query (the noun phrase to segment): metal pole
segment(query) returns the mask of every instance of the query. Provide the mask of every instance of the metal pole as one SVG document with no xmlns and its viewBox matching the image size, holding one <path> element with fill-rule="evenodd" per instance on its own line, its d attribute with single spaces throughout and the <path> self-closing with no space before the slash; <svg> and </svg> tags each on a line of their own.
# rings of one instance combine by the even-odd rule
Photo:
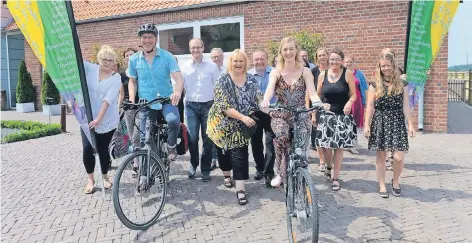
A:
<svg viewBox="0 0 472 243">
<path fill-rule="evenodd" d="M 61 122 L 60 122 L 61 124 L 61 128 L 62 132 L 66 132 L 66 106 L 65 104 L 61 104 L 61 120 L 60 118 Z"/>
<path fill-rule="evenodd" d="M 76 57 L 77 61 L 79 74 L 83 93 L 84 99 L 85 108 L 88 122 L 89 124 L 93 119 L 93 118 L 88 90 L 87 83 L 85 77 L 85 72 L 80 45 L 76 28 L 76 24 L 74 15 L 73 10 L 72 1 L 64 1 L 67 9 L 73 40 L 76 53 Z M 99 180 L 101 181 L 102 189 L 103 200 L 106 201 L 103 179 L 102 171 L 100 166 L 102 162 L 99 159 L 96 145 L 98 144 L 97 141 L 96 134 L 94 130 L 90 130 L 91 138 L 91 143 L 96 160 L 98 160 Z"/>
<path fill-rule="evenodd" d="M 412 2 L 413 1 L 408 1 L 408 9 L 406 35 L 405 45 L 404 64 L 404 68 L 405 74 L 407 71 L 407 64 L 408 56 L 409 40 L 410 34 L 411 20 Z"/>
</svg>

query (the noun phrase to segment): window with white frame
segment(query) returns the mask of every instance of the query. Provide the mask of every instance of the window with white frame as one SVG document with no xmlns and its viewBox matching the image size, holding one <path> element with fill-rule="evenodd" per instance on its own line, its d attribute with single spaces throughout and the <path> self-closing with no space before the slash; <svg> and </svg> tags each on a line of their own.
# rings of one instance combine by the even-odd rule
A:
<svg viewBox="0 0 472 243">
<path fill-rule="evenodd" d="M 194 38 L 201 38 L 205 45 L 204 57 L 209 59 L 211 48 L 221 48 L 225 53 L 229 53 L 236 49 L 244 49 L 244 16 L 236 16 L 234 17 L 230 17 L 214 19 L 201 20 L 190 22 L 175 23 L 158 25 L 159 33 L 159 47 L 169 51 L 180 60 L 185 60 L 190 58 L 190 54 L 188 46 L 190 39 Z"/>
</svg>

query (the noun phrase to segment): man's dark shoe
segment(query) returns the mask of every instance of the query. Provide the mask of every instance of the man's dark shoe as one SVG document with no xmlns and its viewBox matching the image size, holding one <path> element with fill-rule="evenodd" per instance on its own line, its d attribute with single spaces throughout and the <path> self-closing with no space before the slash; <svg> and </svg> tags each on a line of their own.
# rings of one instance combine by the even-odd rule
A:
<svg viewBox="0 0 472 243">
<path fill-rule="evenodd" d="M 262 172 L 257 171 L 254 176 L 254 179 L 257 180 L 261 180 L 263 177 L 264 176 Z"/>
<path fill-rule="evenodd" d="M 271 186 L 271 182 L 273 178 L 273 175 L 266 175 L 265 178 L 265 183 L 267 186 Z"/>
<path fill-rule="evenodd" d="M 196 170 L 196 169 L 191 165 L 188 170 L 188 178 L 193 178 L 195 176 Z"/>
<path fill-rule="evenodd" d="M 202 172 L 202 181 L 205 182 L 209 182 L 211 179 L 210 173 L 208 172 Z"/>
</svg>

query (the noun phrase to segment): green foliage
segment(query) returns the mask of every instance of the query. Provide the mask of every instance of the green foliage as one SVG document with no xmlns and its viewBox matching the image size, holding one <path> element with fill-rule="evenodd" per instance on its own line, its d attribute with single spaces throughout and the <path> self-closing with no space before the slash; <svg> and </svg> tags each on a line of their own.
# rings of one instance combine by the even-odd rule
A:
<svg viewBox="0 0 472 243">
<path fill-rule="evenodd" d="M 469 65 L 457 65 L 449 67 L 448 66 L 448 71 L 459 72 L 463 71 L 467 71 L 472 70 L 472 64 L 467 64 Z"/>
<path fill-rule="evenodd" d="M 20 129 L 20 131 L 15 133 L 9 134 L 2 139 L 2 143 L 9 143 L 26 140 L 33 139 L 41 137 L 54 135 L 62 133 L 60 124 L 53 124 L 49 125 L 38 122 L 32 121 L 27 121 L 5 120 L 1 120 L 1 127 L 4 128 Z"/>
<path fill-rule="evenodd" d="M 286 33 L 283 37 L 292 36 L 295 38 L 300 49 L 306 50 L 308 53 L 310 62 L 314 62 L 315 53 L 318 48 L 322 47 L 324 41 L 324 37 L 320 34 L 316 33 L 311 33 L 306 30 L 302 30 L 296 31 Z M 271 60 L 277 55 L 280 41 L 275 42 L 271 40 L 267 44 L 267 50 L 269 53 L 269 60 Z"/>
<path fill-rule="evenodd" d="M 16 90 L 16 97 L 17 103 L 30 103 L 35 101 L 35 91 L 33 86 L 32 79 L 30 74 L 27 70 L 26 63 L 22 60 L 19 67 L 18 74 L 18 80 Z"/>
<path fill-rule="evenodd" d="M 50 104 L 55 105 L 59 104 L 60 100 L 60 94 L 57 88 L 53 82 L 49 74 L 45 71 L 43 77 L 42 87 L 41 92 L 41 101 L 43 105 L 49 105 L 47 101 L 47 98 L 53 98 L 53 99 Z"/>
</svg>

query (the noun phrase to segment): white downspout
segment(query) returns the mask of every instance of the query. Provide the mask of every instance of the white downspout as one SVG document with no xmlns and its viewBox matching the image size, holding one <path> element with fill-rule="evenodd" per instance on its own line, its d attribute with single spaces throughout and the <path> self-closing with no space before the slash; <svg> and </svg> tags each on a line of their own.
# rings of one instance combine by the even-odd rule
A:
<svg viewBox="0 0 472 243">
<path fill-rule="evenodd" d="M 418 108 L 418 127 L 419 131 L 423 131 L 424 115 L 424 91 L 425 87 L 421 89 L 420 89 L 419 93 Z"/>
<path fill-rule="evenodd" d="M 9 34 L 5 33 L 5 37 L 6 59 L 7 72 L 8 88 L 8 94 L 9 96 L 7 100 L 8 107 L 6 108 L 12 108 L 12 104 L 11 101 L 12 97 L 11 92 L 11 82 L 10 71 L 10 67 L 9 60 L 10 62 L 9 55 L 9 48 L 8 39 L 8 35 Z"/>
</svg>

